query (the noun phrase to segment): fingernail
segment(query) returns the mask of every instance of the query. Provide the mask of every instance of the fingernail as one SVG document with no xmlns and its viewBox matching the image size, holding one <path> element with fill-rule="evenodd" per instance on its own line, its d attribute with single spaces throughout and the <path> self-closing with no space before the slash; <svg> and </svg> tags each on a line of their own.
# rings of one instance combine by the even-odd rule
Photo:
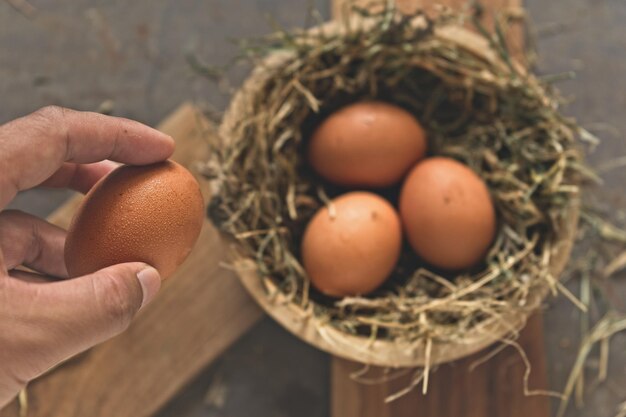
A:
<svg viewBox="0 0 626 417">
<path fill-rule="evenodd" d="M 159 274 L 157 270 L 151 267 L 148 267 L 138 272 L 137 277 L 142 288 L 143 296 L 142 304 L 140 309 L 147 305 L 147 304 L 151 302 L 158 292 L 161 286 L 161 279 Z"/>
</svg>

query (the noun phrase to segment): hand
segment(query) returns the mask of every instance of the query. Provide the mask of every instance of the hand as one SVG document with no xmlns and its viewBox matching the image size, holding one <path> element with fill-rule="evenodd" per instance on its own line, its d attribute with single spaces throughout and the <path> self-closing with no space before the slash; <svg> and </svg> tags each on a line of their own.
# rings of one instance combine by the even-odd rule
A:
<svg viewBox="0 0 626 417">
<path fill-rule="evenodd" d="M 150 301 L 159 290 L 161 280 L 156 269 L 142 263 L 128 263 L 113 266 L 83 277 L 68 280 L 63 255 L 65 231 L 38 218 L 18 211 L 2 211 L 0 215 L 0 408 L 7 404 L 28 382 L 64 360 L 116 335 L 124 330 L 141 307 Z M 172 154 L 174 146 L 173 138 L 134 121 L 52 107 L 48 107 L 22 118 L 0 126 L 0 210 L 5 207 L 19 191 L 40 185 L 71 188 L 84 193 L 117 165 L 111 161 L 140 165 L 164 160 Z M 18 266 L 24 266 L 37 273 L 16 270 Z"/>
</svg>

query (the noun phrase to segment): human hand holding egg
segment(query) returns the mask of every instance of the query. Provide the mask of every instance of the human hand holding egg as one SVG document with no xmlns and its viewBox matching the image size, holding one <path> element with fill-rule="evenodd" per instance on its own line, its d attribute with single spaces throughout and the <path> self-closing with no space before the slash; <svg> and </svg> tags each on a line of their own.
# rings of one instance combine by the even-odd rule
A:
<svg viewBox="0 0 626 417">
<path fill-rule="evenodd" d="M 0 209 L 6 207 L 19 191 L 38 186 L 66 187 L 86 193 L 102 178 L 118 167 L 114 161 L 147 167 L 122 167 L 95 187 L 73 223 L 71 236 L 68 240 L 67 267 L 64 261 L 65 231 L 29 214 L 8 210 L 0 212 L 0 409 L 29 381 L 64 360 L 123 331 L 138 311 L 153 299 L 160 287 L 162 277 L 169 275 L 188 253 L 198 235 L 202 219 L 202 201 L 195 179 L 183 168 L 170 162 L 158 163 L 171 156 L 175 146 L 172 138 L 142 124 L 129 120 L 50 107 L 0 126 Z M 160 194 L 150 204 L 152 226 L 159 223 L 163 230 L 148 231 L 150 220 L 136 212 L 137 206 L 152 191 Z M 108 245 L 102 241 L 115 230 L 115 245 Z M 135 213 L 122 220 L 120 210 Z M 166 246 L 172 252 L 169 261 L 163 252 Z M 166 244 L 156 240 L 164 240 L 164 232 L 169 234 Z M 125 192 L 130 196 L 125 200 L 120 197 Z M 177 215 L 171 217 L 172 205 Z M 130 241 L 131 245 L 119 246 Z"/>
</svg>

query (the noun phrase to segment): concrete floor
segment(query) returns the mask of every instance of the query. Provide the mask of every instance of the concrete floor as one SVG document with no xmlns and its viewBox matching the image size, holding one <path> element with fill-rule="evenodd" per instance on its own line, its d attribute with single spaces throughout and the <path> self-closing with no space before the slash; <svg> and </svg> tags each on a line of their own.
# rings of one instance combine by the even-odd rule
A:
<svg viewBox="0 0 626 417">
<path fill-rule="evenodd" d="M 327 17 L 329 8 L 326 1 L 260 0 L 88 0 L 29 1 L 40 11 L 35 19 L 28 19 L 0 0 L 0 124 L 48 104 L 56 104 L 84 110 L 97 110 L 104 101 L 113 101 L 113 114 L 134 118 L 154 125 L 180 103 L 189 99 L 210 103 L 220 110 L 227 104 L 229 93 L 194 75 L 184 57 L 191 51 L 208 63 L 224 64 L 236 51 L 229 39 L 258 35 L 269 31 L 264 15 L 271 15 L 287 27 L 303 26 L 308 4 L 313 4 Z M 558 84 L 565 96 L 576 100 L 565 110 L 605 139 L 590 160 L 596 166 L 626 154 L 626 118 L 622 116 L 626 110 L 626 2 L 620 0 L 527 0 L 526 6 L 539 34 L 539 72 L 545 75 L 575 69 L 578 78 Z M 204 417 L 273 416 L 323 417 L 328 413 L 328 357 L 297 340 L 269 320 L 265 320 L 242 339 L 173 401 L 159 416 Z M 573 360 L 578 339 L 578 312 L 563 298 L 550 301 L 546 314 L 546 343 L 551 383 L 554 389 L 561 389 Z M 583 410 L 570 409 L 568 416 L 613 417 L 619 402 L 626 400 L 626 335 L 618 335 L 613 340 L 609 382 L 600 385 L 588 395 Z M 601 197 L 614 220 L 626 223 L 626 167 L 607 172 Z M 37 190 L 21 194 L 11 205 L 43 217 L 68 197 L 69 192 Z M 614 289 L 626 301 L 625 274 Z M 588 371 L 593 376 L 594 365 L 591 361 Z"/>
</svg>

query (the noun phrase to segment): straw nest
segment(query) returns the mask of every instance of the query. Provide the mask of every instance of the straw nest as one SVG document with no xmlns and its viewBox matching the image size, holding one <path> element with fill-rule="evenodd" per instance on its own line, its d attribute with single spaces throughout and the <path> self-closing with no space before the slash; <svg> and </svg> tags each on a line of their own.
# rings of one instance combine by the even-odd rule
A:
<svg viewBox="0 0 626 417">
<path fill-rule="evenodd" d="M 420 12 L 407 17 L 388 9 L 356 19 L 330 23 L 308 30 L 278 33 L 246 49 L 256 68 L 233 101 L 223 121 L 205 171 L 215 185 L 208 215 L 219 230 L 235 241 L 239 256 L 248 260 L 244 280 L 262 305 L 271 312 L 286 326 L 334 354 L 380 365 L 405 366 L 443 362 L 471 353 L 495 341 L 514 337 L 532 310 L 536 309 L 549 291 L 563 290 L 557 279 L 568 258 L 577 225 L 581 158 L 577 143 L 578 127 L 558 113 L 558 101 L 549 88 L 509 57 L 500 31 L 489 32 L 475 20 L 474 34 L 462 28 L 473 17 L 443 14 L 434 21 Z M 422 266 L 410 249 L 406 248 L 392 276 L 382 288 L 367 297 L 329 299 L 313 291 L 299 258 L 300 239 L 311 216 L 331 198 L 346 191 L 319 181 L 308 168 L 302 151 L 311 131 L 327 114 L 350 102 L 373 98 L 391 102 L 410 110 L 428 131 L 429 154 L 451 156 L 467 164 L 488 183 L 500 220 L 498 234 L 483 264 L 471 271 L 451 275 Z M 280 317 L 289 313 L 316 331 L 304 333 Z M 382 193 L 393 201 L 394 189 Z"/>
</svg>

